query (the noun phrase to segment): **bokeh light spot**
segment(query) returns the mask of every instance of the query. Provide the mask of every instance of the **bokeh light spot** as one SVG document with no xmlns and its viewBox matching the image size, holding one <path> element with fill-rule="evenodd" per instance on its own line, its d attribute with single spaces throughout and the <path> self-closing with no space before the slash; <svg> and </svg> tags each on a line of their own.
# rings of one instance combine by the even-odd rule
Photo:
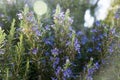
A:
<svg viewBox="0 0 120 80">
<path fill-rule="evenodd" d="M 40 0 L 42 1 L 36 1 L 34 4 L 33 8 L 36 14 L 40 15 L 40 16 L 46 13 L 47 11 L 47 5 L 44 1 Z"/>
</svg>

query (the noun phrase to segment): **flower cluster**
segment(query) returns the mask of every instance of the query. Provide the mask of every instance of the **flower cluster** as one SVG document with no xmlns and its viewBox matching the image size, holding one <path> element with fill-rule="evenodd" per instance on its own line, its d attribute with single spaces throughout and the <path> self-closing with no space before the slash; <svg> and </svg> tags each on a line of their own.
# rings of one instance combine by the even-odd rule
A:
<svg viewBox="0 0 120 80">
<path fill-rule="evenodd" d="M 73 23 L 73 19 L 70 17 L 69 16 L 69 10 L 66 11 L 66 13 L 62 12 L 61 13 L 61 9 L 59 5 L 58 5 L 56 10 L 56 14 L 55 12 L 53 19 L 54 17 L 54 21 L 60 25 L 65 25 L 63 26 L 67 25 L 71 25 Z"/>
<path fill-rule="evenodd" d="M 117 12 L 115 14 L 115 18 L 118 19 L 120 18 L 120 14 L 119 11 L 120 13 L 120 8 L 118 8 Z"/>
<path fill-rule="evenodd" d="M 93 80 L 93 76 L 92 78 L 94 72 L 99 69 L 100 66 L 98 62 L 94 63 L 93 67 L 89 68 L 87 71 L 87 78 L 86 76 L 87 80 Z"/>
</svg>

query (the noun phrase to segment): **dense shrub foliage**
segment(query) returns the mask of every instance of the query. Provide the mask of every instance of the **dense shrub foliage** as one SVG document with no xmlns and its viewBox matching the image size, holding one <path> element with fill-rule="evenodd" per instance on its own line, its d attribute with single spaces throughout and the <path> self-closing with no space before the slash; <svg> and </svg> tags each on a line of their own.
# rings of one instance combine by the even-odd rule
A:
<svg viewBox="0 0 120 80">
<path fill-rule="evenodd" d="M 75 3 L 70 7 L 73 7 L 71 9 L 67 9 L 65 8 L 69 8 L 70 4 L 72 4 L 72 0 L 71 1 L 68 5 L 66 1 L 65 4 L 62 9 L 59 4 L 57 6 L 55 10 L 55 5 L 51 6 L 54 11 L 54 12 L 49 13 L 50 16 L 43 15 L 43 17 L 39 16 L 38 15 L 34 13 L 33 9 L 26 4 L 25 4 L 24 8 L 19 5 L 16 9 L 12 9 L 4 14 L 4 8 L 0 15 L 0 63 L 1 61 L 0 68 L 0 79 L 7 80 L 77 80 L 81 79 L 92 80 L 92 76 L 95 71 L 99 69 L 101 62 L 102 64 L 102 59 L 108 54 L 113 52 L 114 39 L 116 39 L 120 36 L 118 34 L 119 29 L 106 23 L 102 21 L 95 21 L 95 22 L 92 28 L 86 28 L 78 29 L 79 23 L 77 17 L 79 13 L 75 12 L 74 11 L 74 6 L 80 6 L 75 4 L 77 3 L 75 2 L 79 2 L 79 0 L 73 1 Z M 119 14 L 116 13 L 115 17 L 116 25 L 117 26 L 118 26 L 117 22 L 119 21 Z M 56 4 L 58 2 L 57 1 L 62 5 L 64 2 L 62 3 L 57 0 L 56 0 Z M 80 17 L 81 21 L 80 22 L 82 25 L 82 17 Z M 85 77 L 81 77 L 80 75 L 83 75 L 84 73 Z M 13 4 L 12 8 L 17 5 Z M 71 15 L 75 16 L 74 19 Z M 7 4 L 8 7 L 11 4 Z M 23 5 L 22 3 L 21 1 L 21 5 Z M 83 3 L 85 3 L 84 0 Z"/>
</svg>

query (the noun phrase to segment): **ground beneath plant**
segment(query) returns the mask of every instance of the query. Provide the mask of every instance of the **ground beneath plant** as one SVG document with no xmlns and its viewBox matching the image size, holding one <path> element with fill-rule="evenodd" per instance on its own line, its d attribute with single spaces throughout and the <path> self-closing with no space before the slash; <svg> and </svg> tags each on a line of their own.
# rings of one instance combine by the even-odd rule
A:
<svg viewBox="0 0 120 80">
<path fill-rule="evenodd" d="M 111 55 L 107 56 L 106 55 L 105 62 L 105 63 L 101 65 L 100 69 L 94 74 L 93 79 L 94 80 L 120 80 L 120 48 L 119 48 L 115 49 L 115 50 Z M 116 47 L 118 47 L 117 45 Z"/>
</svg>

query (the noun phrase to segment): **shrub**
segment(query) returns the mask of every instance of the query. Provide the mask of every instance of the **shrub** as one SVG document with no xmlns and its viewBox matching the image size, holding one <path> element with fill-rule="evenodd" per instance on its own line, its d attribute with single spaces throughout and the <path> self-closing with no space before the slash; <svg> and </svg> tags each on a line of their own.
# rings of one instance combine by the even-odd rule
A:
<svg viewBox="0 0 120 80">
<path fill-rule="evenodd" d="M 86 79 L 92 79 L 93 72 L 97 70 L 99 68 L 102 58 L 109 53 L 113 53 L 112 46 L 113 40 L 116 34 L 116 30 L 115 28 L 108 25 L 101 21 L 96 21 L 96 22 L 93 27 L 94 28 L 85 28 L 82 30 L 74 30 L 74 26 L 72 25 L 74 20 L 73 19 L 70 15 L 70 11 L 68 8 L 66 11 L 62 10 L 60 6 L 58 4 L 55 11 L 52 15 L 51 13 L 52 18 L 47 18 L 51 21 L 49 22 L 45 21 L 45 20 L 37 15 L 26 5 L 25 4 L 25 8 L 17 14 L 18 18 L 12 19 L 14 20 L 9 23 L 11 23 L 10 30 L 8 28 L 4 29 L 0 28 L 0 54 L 1 58 L 0 60 L 2 64 L 0 64 L 1 72 L 0 77 L 1 75 L 1 79 L 14 80 L 19 80 L 23 79 L 28 80 L 74 80 L 78 79 L 81 74 L 81 72 L 86 74 L 85 80 Z"/>
</svg>

